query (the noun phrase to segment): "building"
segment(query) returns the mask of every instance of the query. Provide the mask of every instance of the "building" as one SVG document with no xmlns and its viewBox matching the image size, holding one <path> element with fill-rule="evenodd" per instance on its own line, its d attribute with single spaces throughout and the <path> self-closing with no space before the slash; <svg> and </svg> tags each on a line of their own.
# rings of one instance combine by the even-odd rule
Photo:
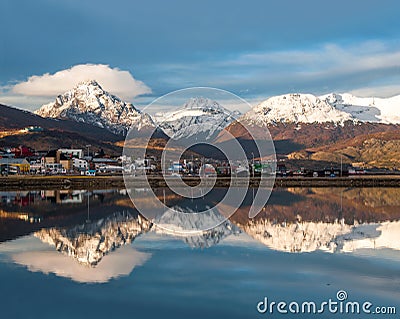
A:
<svg viewBox="0 0 400 319">
<path fill-rule="evenodd" d="M 30 127 L 26 127 L 22 130 L 25 132 L 32 132 L 30 133 L 34 132 L 32 133 L 38 132 L 42 132 L 43 130 L 43 128 L 39 126 L 28 126 Z"/>
<path fill-rule="evenodd" d="M 61 164 L 62 167 L 67 171 L 71 171 L 73 167 L 72 156 L 72 152 L 69 156 L 68 153 L 64 153 L 59 150 L 50 150 L 44 157 L 44 161 L 43 165 L 46 169 L 47 170 L 51 170 L 51 166 L 48 165 L 51 164 Z"/>
<path fill-rule="evenodd" d="M 81 149 L 58 149 L 57 153 L 58 152 L 66 156 L 66 157 L 75 158 L 83 158 L 83 150 Z"/>
<path fill-rule="evenodd" d="M 73 163 L 73 168 L 80 171 L 89 169 L 88 168 L 88 162 L 86 160 L 78 158 L 74 158 L 72 159 Z"/>
<path fill-rule="evenodd" d="M 72 158 L 68 157 L 62 153 L 58 155 L 58 161 L 66 171 L 71 171 L 73 168 L 73 162 Z"/>
<path fill-rule="evenodd" d="M 15 154 L 14 155 L 15 157 L 24 158 L 33 156 L 34 154 L 30 148 L 22 145 L 18 147 L 16 147 L 11 149 L 11 152 Z"/>
<path fill-rule="evenodd" d="M 57 150 L 51 150 L 44 156 L 44 160 L 43 167 L 46 164 L 52 164 L 57 163 Z"/>
<path fill-rule="evenodd" d="M 55 174 L 61 174 L 66 173 L 66 169 L 64 168 L 63 168 L 62 164 L 58 163 L 46 163 L 45 165 L 45 169 L 46 173 Z"/>
<path fill-rule="evenodd" d="M 8 172 L 12 172 L 18 174 L 25 173 L 29 173 L 30 171 L 30 165 L 28 161 L 26 159 L 22 158 L 2 158 L 1 157 L 0 162 L 1 167 L 6 167 L 8 171 Z"/>
</svg>

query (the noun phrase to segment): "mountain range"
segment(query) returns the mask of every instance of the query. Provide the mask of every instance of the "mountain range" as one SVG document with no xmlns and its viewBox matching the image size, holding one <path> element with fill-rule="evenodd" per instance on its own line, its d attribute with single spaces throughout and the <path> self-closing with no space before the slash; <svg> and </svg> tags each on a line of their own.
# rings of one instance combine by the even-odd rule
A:
<svg viewBox="0 0 400 319">
<path fill-rule="evenodd" d="M 54 127 L 67 126 L 75 133 L 100 137 L 110 145 L 122 146 L 121 142 L 129 129 L 139 131 L 150 129 L 161 131 L 161 138 L 208 140 L 215 145 L 226 142 L 227 131 L 240 140 L 245 142 L 249 137 L 242 124 L 251 127 L 253 135 L 257 138 L 257 132 L 263 133 L 267 127 L 275 144 L 276 152 L 293 160 L 338 161 L 338 157 L 346 162 L 362 162 L 380 167 L 379 158 L 372 158 L 365 147 L 372 146 L 379 153 L 389 152 L 384 161 L 384 167 L 393 167 L 399 164 L 397 146 L 400 140 L 400 95 L 389 98 L 360 98 L 348 93 L 340 94 L 333 93 L 321 96 L 295 93 L 271 97 L 257 105 L 244 114 L 230 110 L 228 105 L 222 105 L 210 99 L 198 96 L 190 98 L 185 104 L 172 111 L 150 115 L 141 111 L 134 106 L 105 91 L 98 82 L 91 80 L 79 84 L 72 89 L 58 96 L 54 102 L 44 105 L 35 112 L 38 117 L 23 111 L 23 118 L 30 118 L 31 122 L 25 125 L 42 125 L 50 128 L 52 123 Z M 13 124 L 21 120 L 10 121 L 5 117 L 0 123 L 3 127 L 17 126 Z M 255 150 L 246 149 L 248 155 Z M 97 133 L 87 133 L 92 130 Z"/>
<path fill-rule="evenodd" d="M 217 102 L 207 98 L 201 97 L 192 97 L 183 106 L 172 112 L 160 113 L 156 113 L 153 117 L 155 123 L 169 136 L 176 139 L 189 138 L 193 136 L 201 137 L 202 139 L 207 140 L 211 139 L 216 136 L 216 134 L 226 127 L 242 114 L 238 111 L 230 111 L 222 106 Z"/>
</svg>

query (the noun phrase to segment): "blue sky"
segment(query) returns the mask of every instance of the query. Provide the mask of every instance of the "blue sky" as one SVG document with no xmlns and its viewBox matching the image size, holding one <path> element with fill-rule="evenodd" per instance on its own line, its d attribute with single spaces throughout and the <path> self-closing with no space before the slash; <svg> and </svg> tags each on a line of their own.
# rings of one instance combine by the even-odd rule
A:
<svg viewBox="0 0 400 319">
<path fill-rule="evenodd" d="M 194 86 L 210 86 L 228 90 L 254 103 L 273 95 L 294 92 L 321 94 L 332 92 L 351 92 L 363 96 L 389 96 L 400 94 L 400 4 L 396 1 L 337 1 L 333 2 L 312 0 L 296 1 L 163 1 L 159 0 L 141 1 L 98 1 L 6 0 L 0 3 L 2 18 L 0 22 L 0 102 L 33 110 L 43 103 L 53 100 L 57 90 L 61 93 L 71 86 L 74 79 L 99 77 L 109 82 L 104 88 L 136 104 L 145 105 L 153 99 L 173 90 Z M 61 84 L 66 72 L 68 80 Z"/>
</svg>

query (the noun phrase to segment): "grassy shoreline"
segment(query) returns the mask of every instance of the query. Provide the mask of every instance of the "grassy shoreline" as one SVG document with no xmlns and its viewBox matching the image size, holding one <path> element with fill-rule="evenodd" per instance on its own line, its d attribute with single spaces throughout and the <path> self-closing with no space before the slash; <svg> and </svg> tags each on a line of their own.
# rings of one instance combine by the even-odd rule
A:
<svg viewBox="0 0 400 319">
<path fill-rule="evenodd" d="M 17 190 L 23 190 L 62 189 L 96 189 L 125 188 L 124 180 L 122 176 L 25 176 L 16 176 L 0 177 L 0 191 Z M 310 177 L 288 177 L 275 179 L 274 187 L 400 187 L 400 175 L 366 175 L 364 176 L 340 177 L 320 177 L 316 178 Z M 165 180 L 159 176 L 152 176 L 148 178 L 149 184 L 153 187 L 167 187 Z M 186 177 L 182 179 L 187 185 L 192 186 L 198 185 L 200 181 L 200 177 Z M 216 181 L 216 187 L 228 187 L 230 184 L 230 178 L 219 177 Z M 130 186 L 135 187 L 145 187 L 146 183 L 143 177 L 137 178 L 131 182 Z M 245 177 L 241 179 L 235 179 L 233 186 L 241 187 L 247 186 Z M 260 187 L 260 178 L 250 178 L 249 187 Z M 169 179 L 168 183 L 173 183 L 180 179 Z M 268 182 L 261 185 L 267 186 Z"/>
</svg>

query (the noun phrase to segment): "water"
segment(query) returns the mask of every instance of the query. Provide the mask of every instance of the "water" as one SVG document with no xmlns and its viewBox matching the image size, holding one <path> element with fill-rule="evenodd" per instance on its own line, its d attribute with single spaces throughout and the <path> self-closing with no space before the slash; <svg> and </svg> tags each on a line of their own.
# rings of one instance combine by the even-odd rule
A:
<svg viewBox="0 0 400 319">
<path fill-rule="evenodd" d="M 269 203 L 254 220 L 249 221 L 247 204 L 253 195 L 250 190 L 243 206 L 226 222 L 214 229 L 200 234 L 182 235 L 154 226 L 136 212 L 125 190 L 90 191 L 82 190 L 1 192 L 0 229 L 0 297 L 2 301 L 2 318 L 275 318 L 397 318 L 400 308 L 400 188 L 356 188 L 352 189 L 330 188 L 275 189 Z M 263 314 L 257 312 L 257 304 L 267 296 L 269 302 L 295 302 L 313 301 L 319 309 L 322 302 L 330 300 L 337 301 L 337 293 L 341 289 L 347 293 L 347 301 L 362 303 L 371 301 L 373 310 L 380 306 L 396 307 L 397 315 L 358 314 L 332 313 L 325 307 L 321 313 L 280 314 L 276 308 Z M 219 189 L 213 196 L 195 201 L 184 201 L 160 189 L 159 196 L 167 205 L 195 211 L 223 195 L 224 189 Z M 142 192 L 145 201 L 147 190 L 134 190 Z M 172 217 L 164 222 L 176 221 Z"/>
</svg>

